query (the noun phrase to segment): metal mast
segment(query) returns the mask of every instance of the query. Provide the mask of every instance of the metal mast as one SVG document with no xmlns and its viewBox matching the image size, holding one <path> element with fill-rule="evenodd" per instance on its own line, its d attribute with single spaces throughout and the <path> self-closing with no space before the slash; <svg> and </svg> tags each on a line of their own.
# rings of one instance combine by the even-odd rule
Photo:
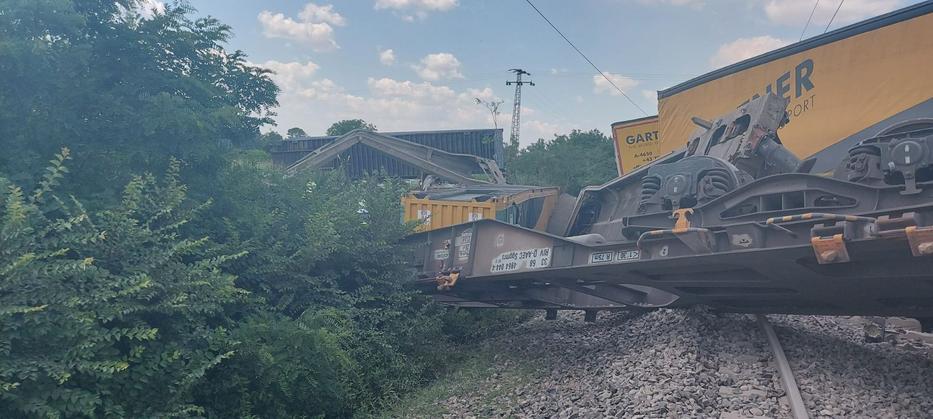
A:
<svg viewBox="0 0 933 419">
<path fill-rule="evenodd" d="M 523 81 L 521 76 L 526 75 L 531 76 L 530 73 L 521 69 L 516 68 L 508 70 L 516 74 L 516 81 L 506 81 L 506 86 L 515 85 L 515 93 L 513 105 L 512 120 L 510 139 L 510 145 L 517 145 L 519 141 L 521 102 L 521 89 L 522 85 L 527 84 L 531 86 L 536 85 L 531 81 Z"/>
</svg>

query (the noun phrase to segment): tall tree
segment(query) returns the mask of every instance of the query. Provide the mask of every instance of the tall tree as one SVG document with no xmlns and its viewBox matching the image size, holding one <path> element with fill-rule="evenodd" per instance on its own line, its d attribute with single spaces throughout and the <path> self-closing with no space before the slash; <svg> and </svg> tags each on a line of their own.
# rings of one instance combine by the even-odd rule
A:
<svg viewBox="0 0 933 419">
<path fill-rule="evenodd" d="M 290 139 L 307 136 L 306 132 L 302 129 L 298 127 L 289 128 L 286 132 L 287 137 Z"/>
<path fill-rule="evenodd" d="M 266 70 L 250 65 L 241 51 L 228 52 L 223 46 L 230 36 L 230 28 L 213 18 L 190 18 L 193 9 L 184 3 L 166 4 L 165 11 L 145 19 L 136 12 L 138 0 L 4 0 L 0 5 L 0 108 L 0 171 L 22 177 L 64 145 L 72 150 L 76 161 L 69 181 L 87 186 L 90 192 L 119 194 L 119 185 L 129 180 L 130 173 L 146 170 L 163 171 L 172 155 L 193 167 L 208 171 L 218 166 L 216 155 L 230 145 L 248 144 L 258 139 L 259 127 L 270 122 L 278 91 Z"/>
<path fill-rule="evenodd" d="M 333 124 L 327 129 L 326 134 L 330 136 L 337 136 L 345 134 L 356 129 L 360 129 L 373 132 L 377 131 L 376 126 L 361 119 L 352 119 L 348 120 L 342 120 Z"/>
<path fill-rule="evenodd" d="M 612 179 L 617 173 L 612 141 L 597 129 L 589 131 L 573 130 L 570 134 L 556 136 L 550 140 L 541 139 L 522 150 L 508 165 L 509 183 L 528 184 L 547 186 L 560 186 L 563 191 L 575 195 L 585 186 L 600 184 Z"/>
</svg>

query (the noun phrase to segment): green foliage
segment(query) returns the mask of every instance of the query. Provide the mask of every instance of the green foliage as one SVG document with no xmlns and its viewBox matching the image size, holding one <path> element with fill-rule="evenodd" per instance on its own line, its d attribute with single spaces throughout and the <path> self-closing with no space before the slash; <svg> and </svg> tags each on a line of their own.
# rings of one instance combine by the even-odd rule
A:
<svg viewBox="0 0 933 419">
<path fill-rule="evenodd" d="M 243 52 L 223 49 L 231 29 L 214 18 L 191 18 L 194 10 L 184 2 L 167 3 L 165 13 L 144 19 L 134 12 L 138 0 L 0 0 L 0 197 L 0 417 L 151 417 L 174 416 L 246 417 L 344 417 L 376 410 L 436 376 L 446 362 L 445 346 L 474 338 L 515 319 L 471 316 L 445 310 L 404 285 L 411 276 L 404 265 L 406 250 L 397 243 L 411 228 L 401 223 L 401 183 L 374 179 L 352 182 L 340 173 L 285 178 L 271 167 L 266 149 L 283 140 L 277 132 L 259 135 L 259 127 L 270 122 L 278 91 L 265 70 L 249 65 Z M 360 119 L 335 123 L 327 134 L 377 128 Z M 60 150 L 45 172 L 37 174 L 47 158 Z M 144 173 L 152 173 L 167 172 L 161 180 Z"/>
<path fill-rule="evenodd" d="M 211 415 L 217 417 L 259 417 L 278 418 L 337 417 L 348 416 L 352 412 L 349 398 L 352 375 L 354 369 L 353 360 L 340 344 L 340 328 L 336 333 L 326 328 L 271 314 L 263 314 L 248 319 L 232 333 L 237 355 L 212 370 L 205 377 L 205 384 L 195 391 L 197 401 L 208 407 Z"/>
<path fill-rule="evenodd" d="M 546 186 L 560 186 L 563 192 L 575 195 L 585 186 L 601 184 L 617 176 L 617 171 L 612 140 L 596 129 L 589 131 L 574 130 L 568 135 L 560 135 L 548 141 L 541 139 L 522 150 L 508 167 L 510 183 Z"/>
<path fill-rule="evenodd" d="M 185 187 L 177 182 L 178 163 L 173 164 L 162 183 L 149 175 L 136 177 L 125 187 L 121 204 L 89 215 L 78 201 L 54 195 L 55 185 L 66 171 L 67 148 L 55 158 L 34 193 L 28 199 L 22 189 L 1 178 L 3 215 L 0 224 L 0 368 L 0 417 L 39 416 L 43 417 L 98 416 L 134 417 L 173 414 L 198 409 L 189 402 L 188 392 L 208 369 L 231 354 L 224 344 L 225 330 L 217 325 L 225 305 L 241 300 L 244 292 L 234 287 L 232 276 L 221 271 L 220 266 L 236 256 L 219 256 L 207 259 L 197 256 L 206 240 L 187 238 L 179 234 L 179 228 L 189 221 L 199 208 L 186 206 Z"/>
<path fill-rule="evenodd" d="M 504 147 L 505 160 L 507 167 L 513 165 L 519 155 L 520 151 L 520 145 L 517 137 L 510 136 L 508 143 Z"/>
<path fill-rule="evenodd" d="M 222 46 L 230 36 L 230 28 L 213 18 L 190 18 L 193 9 L 184 3 L 167 3 L 165 13 L 146 20 L 131 12 L 139 1 L 131 0 L 4 0 L 0 2 L 0 110 L 0 148 L 8 152 L 0 153 L 0 166 L 17 181 L 32 184 L 35 180 L 23 178 L 64 145 L 70 148 L 76 157 L 69 180 L 76 192 L 112 197 L 120 195 L 119 187 L 130 179 L 132 172 L 165 170 L 172 155 L 205 172 L 218 165 L 216 155 L 231 145 L 254 147 L 260 125 L 272 122 L 270 108 L 276 105 L 277 89 L 266 70 L 249 65 L 242 51 L 227 52 Z"/>
<path fill-rule="evenodd" d="M 443 324 L 442 329 L 444 334 L 448 339 L 457 344 L 472 344 L 496 333 L 501 332 L 514 325 L 525 321 L 532 317 L 533 312 L 518 310 L 484 310 L 453 309 L 445 311 L 443 318 Z"/>
<path fill-rule="evenodd" d="M 290 139 L 298 138 L 307 136 L 307 135 L 303 129 L 296 127 L 292 127 L 294 128 L 289 128 L 286 132 L 287 137 Z"/>
<path fill-rule="evenodd" d="M 3 317 L 0 368 L 0 416 L 154 416 L 190 413 L 221 417 L 341 417 L 377 409 L 432 378 L 442 363 L 436 348 L 448 341 L 442 332 L 444 310 L 405 287 L 404 253 L 396 243 L 410 228 L 400 222 L 400 184 L 370 180 L 351 183 L 339 171 L 309 179 L 282 179 L 266 167 L 253 165 L 247 152 L 227 167 L 217 206 L 192 205 L 178 179 L 178 163 L 173 163 L 162 183 L 147 175 L 137 177 L 126 186 L 121 203 L 89 215 L 76 200 L 62 200 L 53 192 L 66 171 L 67 150 L 53 160 L 45 178 L 29 195 L 3 178 L 0 183 L 10 191 L 0 201 L 4 208 L 0 261 L 0 313 Z M 221 233 L 215 240 L 191 239 L 184 232 L 205 230 Z M 215 220 L 210 215 L 221 208 L 236 218 Z M 240 273 L 238 288 L 228 271 Z"/>
<path fill-rule="evenodd" d="M 406 276 L 403 265 L 404 255 L 396 243 L 411 230 L 401 220 L 400 197 L 405 190 L 401 183 L 371 179 L 351 183 L 340 170 L 313 176 L 284 178 L 276 171 L 244 165 L 232 165 L 224 171 L 216 190 L 219 197 L 211 213 L 224 224 L 210 227 L 216 240 L 230 246 L 229 252 L 244 250 L 249 254 L 230 264 L 230 269 L 237 272 L 239 285 L 265 297 L 276 310 L 295 318 L 308 309 L 322 305 L 346 307 L 362 304 L 376 304 L 369 295 L 374 291 L 396 289 Z"/>
<path fill-rule="evenodd" d="M 377 131 L 376 126 L 361 119 L 352 119 L 348 120 L 342 120 L 334 123 L 327 129 L 326 134 L 329 136 L 339 136 L 350 132 L 356 129 L 360 129 L 373 132 Z"/>
<path fill-rule="evenodd" d="M 303 324 L 327 325 L 328 336 L 336 336 L 341 350 L 351 362 L 341 366 L 341 376 L 349 377 L 344 391 L 333 394 L 333 400 L 315 406 L 339 405 L 348 411 L 373 410 L 433 377 L 439 365 L 438 352 L 431 350 L 448 342 L 442 331 L 444 310 L 404 285 L 410 277 L 404 265 L 407 252 L 397 244 L 412 228 L 402 223 L 400 200 L 405 187 L 395 181 L 371 179 L 352 182 L 341 171 L 284 178 L 274 170 L 247 164 L 230 164 L 223 172 L 215 189 L 218 197 L 201 226 L 212 233 L 221 254 L 245 250 L 247 254 L 226 266 L 238 275 L 237 284 L 262 300 L 258 306 Z M 259 381 L 210 393 L 208 411 L 219 407 L 218 416 L 230 416 L 225 406 L 239 406 L 236 416 L 261 415 L 262 409 L 250 406 L 267 406 L 269 394 L 279 394 L 277 380 L 290 378 L 268 376 Z M 232 360 L 245 378 L 252 369 L 272 373 L 277 371 L 256 363 L 260 358 L 241 358 L 237 354 Z M 303 411 L 333 415 L 303 403 Z M 278 410 L 283 417 L 298 411 Z M 302 356 L 298 353 L 288 352 L 282 357 Z M 293 403 L 282 401 L 283 407 Z"/>
</svg>

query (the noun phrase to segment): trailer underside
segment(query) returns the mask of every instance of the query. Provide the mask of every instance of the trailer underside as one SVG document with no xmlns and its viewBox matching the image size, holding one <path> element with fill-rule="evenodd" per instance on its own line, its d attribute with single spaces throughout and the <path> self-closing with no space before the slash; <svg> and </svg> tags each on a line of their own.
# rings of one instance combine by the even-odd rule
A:
<svg viewBox="0 0 933 419">
<path fill-rule="evenodd" d="M 933 252 L 933 200 L 932 185 L 922 185 L 921 192 L 905 196 L 899 187 L 874 187 L 804 174 L 765 177 L 704 205 L 670 216 L 639 219 L 639 239 L 605 242 L 600 235 L 560 237 L 491 220 L 484 220 L 414 235 L 408 240 L 416 247 L 414 264 L 420 275 L 416 285 L 443 303 L 467 307 L 485 307 L 593 310 L 704 305 L 727 312 L 933 317 Z M 735 216 L 734 209 L 755 197 L 759 200 L 758 211 Z M 779 205 L 781 194 L 796 194 Z M 802 201 L 803 191 L 814 191 Z M 845 199 L 825 200 L 826 195 Z"/>
</svg>

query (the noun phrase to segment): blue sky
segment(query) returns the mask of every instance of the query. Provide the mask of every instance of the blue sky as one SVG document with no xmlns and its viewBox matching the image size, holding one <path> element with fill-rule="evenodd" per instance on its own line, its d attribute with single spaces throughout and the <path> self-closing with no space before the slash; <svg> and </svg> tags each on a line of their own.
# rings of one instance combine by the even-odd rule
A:
<svg viewBox="0 0 933 419">
<path fill-rule="evenodd" d="M 611 123 L 644 115 L 615 91 L 545 23 L 524 0 L 286 0 L 264 1 L 234 0 L 189 0 L 199 15 L 211 15 L 232 26 L 235 34 L 228 47 L 246 51 L 251 62 L 276 70 L 275 79 L 283 89 L 276 130 L 299 126 L 311 135 L 322 134 L 333 121 L 359 117 L 376 124 L 381 131 L 477 128 L 493 126 L 489 112 L 472 99 L 504 100 L 498 122 L 508 133 L 514 89 L 505 85 L 510 68 L 519 67 L 531 72 L 536 86 L 523 89 L 522 144 L 576 128 L 608 131 Z M 655 92 L 716 68 L 797 41 L 816 0 L 532 0 L 535 4 L 642 108 L 653 114 L 656 108 Z M 917 2 L 910 0 L 820 0 L 805 37 L 821 34 L 840 1 L 845 1 L 832 24 L 832 29 Z"/>
</svg>

